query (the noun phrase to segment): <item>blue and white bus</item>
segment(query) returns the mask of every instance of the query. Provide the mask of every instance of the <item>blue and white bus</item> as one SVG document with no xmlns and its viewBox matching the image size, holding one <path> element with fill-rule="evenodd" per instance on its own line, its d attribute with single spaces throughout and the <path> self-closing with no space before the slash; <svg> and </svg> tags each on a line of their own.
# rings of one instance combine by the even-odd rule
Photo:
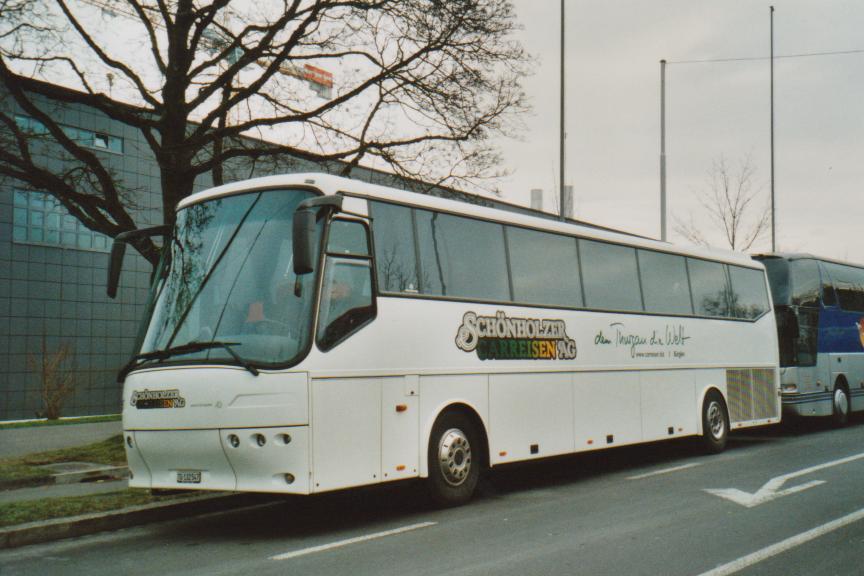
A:
<svg viewBox="0 0 864 576">
<path fill-rule="evenodd" d="M 773 297 L 777 322 L 781 370 L 782 404 L 785 413 L 806 416 L 832 416 L 838 425 L 846 424 L 850 412 L 864 410 L 864 267 L 805 254 L 767 254 L 754 257 L 765 264 Z"/>
</svg>

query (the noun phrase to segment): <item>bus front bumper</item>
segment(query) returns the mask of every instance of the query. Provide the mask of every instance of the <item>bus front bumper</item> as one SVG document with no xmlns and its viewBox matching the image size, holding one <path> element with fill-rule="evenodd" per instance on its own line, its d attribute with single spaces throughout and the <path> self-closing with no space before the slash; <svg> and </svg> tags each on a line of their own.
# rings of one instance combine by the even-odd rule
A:
<svg viewBox="0 0 864 576">
<path fill-rule="evenodd" d="M 830 416 L 832 413 L 832 396 L 831 392 L 817 392 L 813 393 L 785 393 L 781 394 L 782 405 L 784 414 L 803 416 Z"/>
<path fill-rule="evenodd" d="M 130 430 L 123 432 L 130 473 L 129 487 L 172 489 L 208 490 L 308 494 L 310 489 L 309 440 L 308 426 L 256 428 L 187 430 Z"/>
</svg>

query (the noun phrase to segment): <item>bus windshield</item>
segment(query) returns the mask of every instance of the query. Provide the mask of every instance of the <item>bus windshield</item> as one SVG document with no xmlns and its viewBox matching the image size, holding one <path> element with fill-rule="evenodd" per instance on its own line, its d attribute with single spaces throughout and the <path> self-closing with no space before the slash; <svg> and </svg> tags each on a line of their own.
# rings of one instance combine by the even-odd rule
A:
<svg viewBox="0 0 864 576">
<path fill-rule="evenodd" d="M 820 306 L 820 276 L 817 262 L 812 259 L 801 259 L 789 260 L 777 257 L 760 258 L 766 267 L 774 303 L 778 334 L 780 366 L 813 366 L 816 361 Z"/>
<path fill-rule="evenodd" d="M 295 290 L 296 277 L 292 267 L 292 218 L 297 205 L 314 194 L 304 190 L 268 190 L 218 198 L 186 207 L 178 212 L 174 234 L 167 249 L 161 276 L 154 285 L 152 313 L 139 352 L 144 354 L 190 344 L 213 342 L 230 343 L 230 348 L 215 346 L 183 353 L 182 360 L 213 360 L 233 362 L 232 349 L 243 361 L 257 364 L 284 365 L 297 362 L 310 345 L 314 273 L 299 277 L 299 290 Z"/>
</svg>

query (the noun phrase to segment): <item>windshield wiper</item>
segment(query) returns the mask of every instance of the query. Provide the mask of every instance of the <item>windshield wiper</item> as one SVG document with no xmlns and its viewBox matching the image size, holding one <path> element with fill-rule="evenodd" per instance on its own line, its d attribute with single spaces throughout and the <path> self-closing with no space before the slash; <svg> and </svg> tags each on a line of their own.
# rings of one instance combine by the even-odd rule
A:
<svg viewBox="0 0 864 576">
<path fill-rule="evenodd" d="M 247 361 L 240 356 L 232 347 L 242 344 L 237 342 L 229 342 L 217 341 L 203 342 L 193 341 L 184 344 L 150 352 L 136 354 L 120 371 L 118 375 L 118 381 L 122 383 L 130 372 L 145 362 L 152 360 L 162 361 L 173 356 L 191 353 L 214 348 L 222 348 L 226 350 L 238 364 L 255 376 L 259 376 L 259 371 Z"/>
</svg>

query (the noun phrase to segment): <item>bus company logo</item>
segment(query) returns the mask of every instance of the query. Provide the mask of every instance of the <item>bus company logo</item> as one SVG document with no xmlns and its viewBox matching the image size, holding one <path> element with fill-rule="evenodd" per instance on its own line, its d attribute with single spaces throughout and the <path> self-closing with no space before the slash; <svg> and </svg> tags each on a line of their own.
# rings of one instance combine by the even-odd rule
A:
<svg viewBox="0 0 864 576">
<path fill-rule="evenodd" d="M 185 399 L 180 396 L 179 390 L 175 389 L 165 390 L 155 390 L 151 391 L 146 389 L 142 391 L 133 391 L 130 400 L 131 406 L 141 409 L 185 408 L 186 403 Z"/>
<path fill-rule="evenodd" d="M 462 323 L 457 332 L 455 342 L 458 348 L 469 353 L 476 350 L 478 358 L 482 360 L 564 360 L 576 359 L 577 354 L 576 342 L 567 335 L 565 321 L 557 319 L 545 319 L 508 317 L 503 311 L 497 311 L 495 316 L 481 316 L 469 311 L 464 314 Z"/>
</svg>

